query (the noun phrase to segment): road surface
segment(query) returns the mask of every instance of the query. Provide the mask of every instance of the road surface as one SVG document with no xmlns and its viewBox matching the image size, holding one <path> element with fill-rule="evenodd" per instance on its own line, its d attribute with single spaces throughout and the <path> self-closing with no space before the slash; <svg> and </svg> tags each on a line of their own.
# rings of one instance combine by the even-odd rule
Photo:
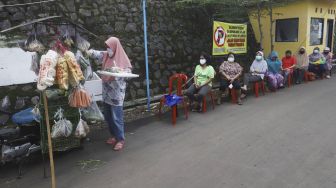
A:
<svg viewBox="0 0 336 188">
<path fill-rule="evenodd" d="M 104 140 L 107 134 L 104 130 L 93 135 L 91 141 L 85 144 L 85 149 L 56 156 L 57 188 L 64 188 L 336 188 L 336 77 L 329 80 L 316 81 L 285 89 L 275 93 L 269 93 L 256 99 L 252 96 L 248 97 L 243 106 L 239 106 L 228 103 L 216 107 L 214 111 L 210 110 L 205 114 L 191 113 L 189 120 L 178 119 L 176 128 L 171 127 L 169 117 L 161 121 L 154 118 L 135 122 L 128 125 L 127 146 L 123 152 L 113 152 L 111 147 L 104 145 Z M 17 187 L 47 188 L 50 184 L 50 179 L 42 179 L 42 166 L 40 161 L 35 161 L 25 166 L 24 177 L 19 180 L 15 179 L 15 169 L 9 165 L 0 170 L 0 188 Z M 89 169 L 78 167 L 78 160 L 100 160 L 102 163 Z"/>
</svg>

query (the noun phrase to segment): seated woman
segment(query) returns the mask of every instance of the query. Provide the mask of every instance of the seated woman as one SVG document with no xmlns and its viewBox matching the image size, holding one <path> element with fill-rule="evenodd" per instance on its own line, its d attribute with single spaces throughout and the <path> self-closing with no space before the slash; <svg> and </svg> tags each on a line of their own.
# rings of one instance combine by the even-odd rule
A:
<svg viewBox="0 0 336 188">
<path fill-rule="evenodd" d="M 240 99 L 241 93 L 241 87 L 239 79 L 242 73 L 243 69 L 239 64 L 235 62 L 235 59 L 233 53 L 230 53 L 228 56 L 228 61 L 224 61 L 220 66 L 219 68 L 220 78 L 221 76 L 220 85 L 220 91 L 223 92 L 229 87 L 231 89 L 235 89 L 237 92 L 238 99 L 237 103 L 240 105 L 242 105 L 241 98 Z M 221 102 L 219 101 L 218 101 L 219 104 Z M 220 96 L 219 99 L 220 100 Z"/>
<path fill-rule="evenodd" d="M 244 86 L 241 88 L 246 91 L 249 84 L 249 83 L 253 83 L 258 81 L 262 81 L 268 69 L 267 63 L 264 59 L 264 57 L 263 52 L 259 51 L 258 51 L 255 59 L 250 67 L 250 72 L 245 74 L 244 75 Z"/>
<path fill-rule="evenodd" d="M 326 47 L 323 52 L 323 55 L 326 60 L 325 68 L 326 68 L 327 73 L 326 78 L 328 78 L 329 79 L 331 75 L 331 70 L 333 66 L 333 65 L 336 61 L 334 58 L 333 60 L 333 54 L 331 52 L 329 47 Z"/>
<path fill-rule="evenodd" d="M 281 73 L 282 64 L 281 62 L 278 58 L 278 53 L 274 51 L 269 55 L 269 57 L 267 60 L 268 67 L 268 71 L 266 75 L 268 79 L 270 89 L 275 90 L 284 86 L 283 84 L 284 78 L 280 73 Z"/>
<path fill-rule="evenodd" d="M 296 55 L 296 66 L 294 70 L 294 75 L 295 83 L 297 84 L 301 84 L 303 81 L 305 73 L 306 72 L 308 68 L 309 62 L 308 56 L 305 48 L 303 47 L 301 47 Z"/>
<path fill-rule="evenodd" d="M 316 47 L 311 55 L 309 55 L 309 66 L 308 68 L 309 72 L 313 72 L 315 74 L 320 78 L 323 78 L 326 72 L 325 62 L 326 63 L 324 56 L 320 53 L 320 49 L 317 47 Z"/>
<path fill-rule="evenodd" d="M 282 67 L 284 79 L 285 85 L 288 84 L 288 78 L 290 74 L 293 74 L 295 66 L 296 66 L 296 59 L 293 55 L 292 57 L 292 52 L 289 50 L 287 50 L 285 54 L 285 57 L 282 58 Z"/>
<path fill-rule="evenodd" d="M 197 65 L 195 70 L 194 77 L 194 84 L 193 84 L 187 89 L 186 94 L 188 97 L 190 101 L 190 106 L 193 106 L 193 103 L 195 100 L 194 94 L 198 94 L 197 98 L 196 99 L 198 103 L 198 106 L 192 111 L 201 111 L 202 107 L 201 108 L 203 97 L 205 97 L 212 88 L 212 80 L 214 79 L 215 73 L 214 68 L 210 65 L 206 65 L 208 64 L 210 60 L 209 56 L 205 55 L 201 55 L 200 58 L 200 65 Z"/>
</svg>

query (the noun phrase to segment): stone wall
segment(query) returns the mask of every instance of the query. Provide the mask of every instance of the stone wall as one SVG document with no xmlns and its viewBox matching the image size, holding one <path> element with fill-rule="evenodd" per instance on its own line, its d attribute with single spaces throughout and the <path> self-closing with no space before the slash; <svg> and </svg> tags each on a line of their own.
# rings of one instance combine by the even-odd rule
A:
<svg viewBox="0 0 336 188">
<path fill-rule="evenodd" d="M 141 1 L 129 0 L 63 0 L 56 3 L 50 3 L 37 6 L 32 6 L 13 8 L 14 7 L 0 9 L 0 29 L 4 29 L 9 27 L 41 17 L 51 15 L 62 15 L 80 24 L 103 39 L 113 36 L 120 38 L 123 45 L 132 62 L 134 68 L 133 72 L 141 75 L 139 79 L 130 80 L 127 95 L 127 100 L 132 100 L 144 97 L 146 96 L 145 64 L 144 59 L 143 29 Z M 210 52 L 212 45 L 211 37 L 212 25 L 211 12 L 203 8 L 177 8 L 173 1 L 167 0 L 153 0 L 148 2 L 148 25 L 150 84 L 151 95 L 155 95 L 163 93 L 167 91 L 169 76 L 177 72 L 192 74 L 193 68 L 198 61 L 200 52 Z M 89 35 L 85 35 L 91 43 L 93 48 L 98 49 L 104 49 L 104 40 L 99 40 Z M 9 33 L 8 36 L 26 35 L 33 30 L 32 26 L 27 26 Z M 0 0 L 0 4 L 12 4 L 28 2 L 33 2 L 29 0 Z M 250 61 L 249 56 L 240 56 L 242 64 L 248 65 Z M 253 38 L 251 43 L 249 48 L 255 44 Z M 37 29 L 39 31 L 47 29 L 42 27 Z M 219 63 L 214 63 L 216 68 Z M 218 58 L 213 60 L 218 62 Z"/>
</svg>

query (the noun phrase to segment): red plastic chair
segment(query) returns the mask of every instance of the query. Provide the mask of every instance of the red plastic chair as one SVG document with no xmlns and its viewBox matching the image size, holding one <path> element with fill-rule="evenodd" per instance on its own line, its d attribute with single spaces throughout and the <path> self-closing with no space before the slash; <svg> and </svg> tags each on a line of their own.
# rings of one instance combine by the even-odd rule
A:
<svg viewBox="0 0 336 188">
<path fill-rule="evenodd" d="M 307 83 L 308 83 L 309 79 L 309 72 L 307 71 L 305 71 L 304 76 L 304 82 Z"/>
<path fill-rule="evenodd" d="M 175 74 L 169 78 L 169 94 L 170 96 L 173 92 L 173 85 L 175 81 L 176 83 L 176 95 L 181 96 L 183 96 L 183 89 L 186 84 L 188 77 L 184 74 Z M 174 125 L 176 124 L 176 120 L 178 115 L 177 110 L 177 105 L 174 106 L 170 108 L 172 108 L 171 119 L 172 117 L 172 124 Z M 159 112 L 159 114 L 160 118 L 162 114 L 162 108 L 166 101 L 165 102 L 165 97 L 163 96 L 160 101 Z M 182 102 L 184 107 L 184 111 L 186 119 L 188 119 L 188 107 L 183 97 Z"/>
<path fill-rule="evenodd" d="M 210 90 L 207 95 L 209 96 L 211 100 L 212 108 L 214 111 L 215 107 L 215 101 L 213 96 L 213 92 Z M 207 110 L 207 105 L 206 96 L 204 96 L 203 99 L 202 111 L 204 114 Z"/>
<path fill-rule="evenodd" d="M 230 89 L 231 99 L 231 103 L 236 104 L 238 103 L 238 98 L 237 93 L 235 89 Z"/>
<path fill-rule="evenodd" d="M 260 97 L 259 96 L 259 89 L 260 87 L 263 94 L 264 96 L 265 94 L 266 89 L 265 84 L 263 80 L 260 81 L 258 81 L 254 83 L 254 90 L 256 98 Z"/>
</svg>

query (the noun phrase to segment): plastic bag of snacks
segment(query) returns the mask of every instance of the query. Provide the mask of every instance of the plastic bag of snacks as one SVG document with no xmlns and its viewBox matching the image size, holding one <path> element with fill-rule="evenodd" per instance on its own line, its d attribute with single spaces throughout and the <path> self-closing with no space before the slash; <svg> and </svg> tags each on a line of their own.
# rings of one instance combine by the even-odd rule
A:
<svg viewBox="0 0 336 188">
<path fill-rule="evenodd" d="M 84 88 L 80 86 L 74 89 L 73 90 L 69 96 L 69 104 L 71 107 L 80 108 L 85 108 L 90 106 L 92 101 L 91 98 L 91 97 L 88 93 Z"/>
<path fill-rule="evenodd" d="M 79 35 L 78 34 L 76 38 L 77 48 L 83 52 L 87 51 L 90 47 L 90 43 L 85 39 Z"/>
<path fill-rule="evenodd" d="M 32 55 L 32 59 L 30 69 L 32 71 L 37 75 L 39 74 L 39 59 L 40 61 L 38 54 L 36 52 Z"/>
<path fill-rule="evenodd" d="M 10 99 L 9 96 L 5 96 L 1 101 L 1 103 L 0 110 L 5 111 L 7 111 L 11 105 Z"/>
<path fill-rule="evenodd" d="M 69 86 L 69 81 L 68 66 L 64 58 L 63 57 L 59 57 L 58 60 L 56 67 L 56 82 L 58 85 L 60 89 L 64 90 L 68 90 Z"/>
<path fill-rule="evenodd" d="M 33 40 L 27 45 L 27 50 L 31 52 L 38 52 L 42 53 L 45 49 L 44 45 L 39 41 L 37 40 L 36 35 Z"/>
<path fill-rule="evenodd" d="M 63 114 L 64 110 L 61 108 L 55 113 L 54 118 L 58 120 L 54 122 L 56 123 L 52 126 L 52 130 L 51 134 L 52 138 L 67 137 L 68 137 L 72 134 L 73 126 L 71 122 L 69 120 L 65 119 Z"/>
<path fill-rule="evenodd" d="M 68 30 L 66 30 L 64 37 L 63 35 L 64 39 L 64 44 L 65 44 L 69 47 L 71 47 L 74 43 L 74 42 L 71 37 Z"/>
<path fill-rule="evenodd" d="M 104 116 L 100 110 L 96 102 L 92 102 L 92 104 L 87 108 L 81 109 L 83 114 L 83 118 L 84 117 L 86 121 L 91 122 L 100 122 L 104 121 Z"/>
<path fill-rule="evenodd" d="M 85 138 L 89 132 L 89 127 L 85 121 L 81 119 L 80 120 L 78 124 L 75 132 L 75 136 L 79 138 Z"/>
<path fill-rule="evenodd" d="M 79 85 L 80 81 L 84 80 L 84 77 L 79 65 L 76 60 L 74 53 L 70 52 L 71 51 L 67 51 L 64 53 L 64 57 L 68 66 L 69 74 L 69 81 L 72 87 L 75 87 Z"/>
<path fill-rule="evenodd" d="M 56 72 L 55 68 L 56 68 L 58 56 L 57 52 L 53 51 L 54 50 L 49 50 L 47 54 L 42 56 L 41 58 L 40 65 L 40 69 L 37 84 L 37 88 L 42 91 L 49 87 L 53 85 L 55 80 Z"/>
<path fill-rule="evenodd" d="M 23 97 L 17 97 L 16 100 L 15 108 L 16 110 L 21 109 L 25 106 L 25 99 L 27 98 Z"/>
</svg>

